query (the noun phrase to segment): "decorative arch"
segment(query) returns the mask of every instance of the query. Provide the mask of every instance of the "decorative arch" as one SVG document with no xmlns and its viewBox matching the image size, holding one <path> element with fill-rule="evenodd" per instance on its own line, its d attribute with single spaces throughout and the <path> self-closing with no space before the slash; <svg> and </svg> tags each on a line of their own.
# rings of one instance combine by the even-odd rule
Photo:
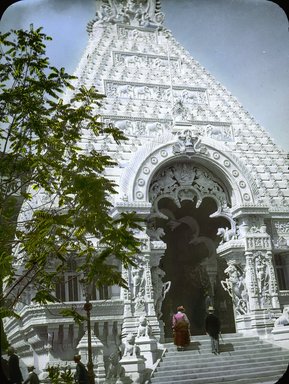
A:
<svg viewBox="0 0 289 384">
<path fill-rule="evenodd" d="M 244 171 L 243 164 L 231 155 L 226 152 L 226 148 L 222 148 L 215 143 L 211 143 L 209 139 L 193 136 L 190 129 L 181 134 L 177 137 L 171 133 L 168 133 L 158 137 L 158 139 L 145 145 L 137 152 L 120 180 L 120 198 L 126 197 L 126 200 L 132 204 L 149 203 L 149 188 L 155 174 L 162 168 L 173 162 L 190 159 L 197 165 L 206 168 L 219 179 L 226 188 L 229 193 L 232 206 L 255 205 L 256 192 L 252 178 Z"/>
</svg>

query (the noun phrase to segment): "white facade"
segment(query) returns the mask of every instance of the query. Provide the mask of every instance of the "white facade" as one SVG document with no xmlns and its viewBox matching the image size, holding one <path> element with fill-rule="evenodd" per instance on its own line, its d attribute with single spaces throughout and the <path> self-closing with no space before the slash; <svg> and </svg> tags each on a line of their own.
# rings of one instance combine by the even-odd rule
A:
<svg viewBox="0 0 289 384">
<path fill-rule="evenodd" d="M 124 211 L 136 211 L 144 220 L 143 231 L 137 234 L 143 242 L 138 268 L 123 269 L 123 275 L 130 285 L 130 291 L 112 287 L 96 293 L 91 316 L 93 330 L 103 350 L 105 367 L 108 363 L 108 356 L 115 352 L 122 336 L 137 332 L 139 317 L 146 316 L 156 338 L 161 341 L 170 336 L 170 318 L 177 305 L 184 304 L 191 321 L 193 335 L 202 333 L 202 324 L 208 303 L 213 304 L 222 321 L 224 333 L 237 331 L 269 337 L 275 321 L 289 301 L 289 164 L 286 154 L 276 146 L 263 128 L 258 125 L 233 96 L 179 45 L 163 24 L 159 0 L 133 1 L 102 0 L 97 2 L 96 18 L 88 24 L 89 41 L 76 72 L 78 85 L 93 86 L 107 96 L 99 112 L 105 125 L 112 124 L 124 131 L 129 140 L 118 146 L 107 137 L 83 136 L 83 146 L 86 151 L 93 149 L 107 153 L 118 162 L 118 166 L 106 170 L 106 175 L 118 184 L 118 193 L 114 199 L 114 216 Z M 58 287 L 58 295 L 67 302 L 44 307 L 31 305 L 28 291 L 25 306 L 20 309 L 21 321 L 10 319 L 6 325 L 10 342 L 27 362 L 43 369 L 48 362 L 70 361 L 85 330 L 68 319 L 57 316 L 60 309 L 72 303 L 81 310 L 84 298 L 76 277 L 71 284 Z"/>
</svg>

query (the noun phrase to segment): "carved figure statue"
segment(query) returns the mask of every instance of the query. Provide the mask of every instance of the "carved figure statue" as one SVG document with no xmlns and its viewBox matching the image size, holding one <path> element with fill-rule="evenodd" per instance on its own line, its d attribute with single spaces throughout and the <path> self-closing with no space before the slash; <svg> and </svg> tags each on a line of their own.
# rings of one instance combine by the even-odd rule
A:
<svg viewBox="0 0 289 384">
<path fill-rule="evenodd" d="M 123 357 L 136 357 L 137 355 L 137 347 L 135 343 L 135 336 L 131 333 L 129 333 L 126 337 L 124 345 L 124 350 Z"/>
<path fill-rule="evenodd" d="M 144 312 L 145 312 L 145 303 L 144 292 L 139 292 L 137 296 L 135 298 L 135 314 L 140 314 Z"/>
<path fill-rule="evenodd" d="M 139 324 L 137 333 L 137 337 L 151 337 L 152 335 L 152 330 L 146 317 L 145 316 L 141 316 L 139 319 Z"/>
<path fill-rule="evenodd" d="M 235 239 L 236 235 L 236 231 L 234 229 L 230 229 L 227 227 L 225 228 L 218 228 L 217 235 L 221 237 L 222 239 L 220 243 L 220 244 L 224 244 L 222 243 L 232 240 L 230 239 Z"/>
<path fill-rule="evenodd" d="M 143 288 L 144 278 L 143 273 L 144 271 L 142 267 L 137 268 L 133 269 L 132 269 L 131 273 L 132 279 L 132 298 L 135 299 L 138 295 L 140 293 L 142 286 Z"/>
<path fill-rule="evenodd" d="M 165 298 L 165 297 L 171 286 L 171 281 L 163 282 L 163 277 L 165 276 L 165 272 L 160 268 L 157 266 L 152 268 L 151 272 L 152 278 L 152 282 L 154 289 L 154 302 L 156 314 L 159 320 L 161 318 L 162 314 L 161 310 L 162 304 Z"/>
<path fill-rule="evenodd" d="M 289 326 L 289 307 L 285 307 L 281 316 L 275 320 L 274 327 Z"/>
<path fill-rule="evenodd" d="M 269 273 L 267 264 L 266 259 L 262 256 L 261 255 L 255 258 L 255 268 L 258 287 L 260 297 L 261 305 L 262 307 L 265 303 L 266 299 L 269 295 Z"/>
<path fill-rule="evenodd" d="M 150 237 L 151 241 L 161 241 L 161 239 L 165 234 L 165 233 L 164 229 L 160 227 L 156 228 L 154 227 L 150 227 L 152 228 L 147 228 L 147 235 Z"/>
<path fill-rule="evenodd" d="M 106 378 L 108 379 L 112 378 L 116 378 L 120 377 L 122 372 L 122 368 L 119 363 L 119 362 L 121 358 L 121 352 L 119 348 L 116 349 L 116 350 L 109 355 L 109 363 L 107 371 L 107 375 Z"/>
<path fill-rule="evenodd" d="M 248 309 L 248 295 L 244 278 L 244 274 L 240 266 L 238 266 L 234 261 L 228 262 L 229 266 L 223 271 L 230 276 L 224 281 L 221 281 L 221 284 L 224 290 L 226 290 L 232 298 L 235 308 L 237 314 L 242 315 L 247 313 Z"/>
</svg>

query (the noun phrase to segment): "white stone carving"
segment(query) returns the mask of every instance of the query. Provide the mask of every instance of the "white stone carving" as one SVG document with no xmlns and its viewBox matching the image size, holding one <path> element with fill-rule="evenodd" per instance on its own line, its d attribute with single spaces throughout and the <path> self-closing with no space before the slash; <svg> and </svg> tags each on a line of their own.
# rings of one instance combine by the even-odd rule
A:
<svg viewBox="0 0 289 384">
<path fill-rule="evenodd" d="M 170 129 L 171 125 L 171 121 L 161 120 L 157 121 L 153 120 L 142 119 L 142 120 L 138 119 L 134 119 L 122 118 L 122 119 L 115 117 L 105 118 L 103 122 L 107 125 L 111 124 L 111 125 L 116 127 L 123 131 L 127 136 L 132 136 L 137 137 L 142 136 L 149 137 L 153 136 L 160 135 L 166 130 Z"/>
<path fill-rule="evenodd" d="M 277 229 L 278 233 L 282 233 L 286 234 L 288 233 L 289 235 L 289 221 L 274 221 L 275 228 Z"/>
<path fill-rule="evenodd" d="M 225 281 L 221 281 L 222 286 L 229 294 L 232 298 L 234 305 L 235 310 L 237 315 L 243 315 L 248 312 L 249 300 L 245 279 L 245 273 L 242 267 L 233 260 L 228 262 L 228 266 L 224 271 L 228 276 Z"/>
<path fill-rule="evenodd" d="M 139 323 L 137 331 L 137 338 L 150 337 L 152 336 L 152 329 L 146 317 L 145 316 L 141 316 L 139 319 Z"/>
<path fill-rule="evenodd" d="M 232 240 L 230 239 L 235 239 L 237 237 L 236 230 L 234 229 L 230 229 L 227 227 L 225 228 L 218 228 L 217 235 L 221 237 L 222 239 L 220 243 L 220 245 L 224 243 L 225 242 Z"/>
<path fill-rule="evenodd" d="M 276 319 L 274 323 L 274 327 L 278 327 L 289 326 L 289 307 L 284 307 L 283 311 L 281 316 Z"/>
<path fill-rule="evenodd" d="M 223 125 L 218 125 L 208 124 L 206 127 L 206 132 L 207 136 L 211 137 L 212 139 L 220 141 L 234 141 L 234 137 L 232 128 L 229 124 L 229 126 Z"/>
<path fill-rule="evenodd" d="M 136 344 L 135 343 L 135 336 L 131 333 L 127 335 L 125 340 L 124 347 L 123 357 L 130 358 L 130 357 L 134 358 L 137 356 L 138 352 L 138 348 Z"/>
<path fill-rule="evenodd" d="M 94 24 L 100 24 L 109 22 L 114 23 L 123 23 L 135 26 L 139 26 L 149 28 L 155 28 L 162 24 L 164 17 L 163 13 L 159 11 L 159 1 L 149 0 L 144 1 L 132 0 L 123 1 L 121 0 L 99 0 L 97 3 L 97 9 L 95 18 L 88 24 L 88 32 L 92 30 Z"/>
<path fill-rule="evenodd" d="M 158 266 L 156 266 L 151 268 L 152 283 L 154 291 L 154 299 L 155 311 L 158 318 L 160 319 L 162 315 L 161 307 L 162 307 L 163 300 L 165 299 L 166 295 L 170 289 L 171 285 L 171 281 L 162 282 L 165 275 L 165 272 Z"/>
<path fill-rule="evenodd" d="M 144 296 L 145 284 L 144 268 L 141 266 L 137 267 L 139 268 L 134 268 L 131 270 L 132 288 L 132 298 L 135 299 L 139 296 Z"/>
<path fill-rule="evenodd" d="M 254 263 L 255 261 L 255 269 L 256 277 L 258 288 L 260 304 L 261 308 L 263 308 L 267 306 L 265 305 L 270 305 L 271 301 L 270 290 L 270 275 L 268 265 L 268 261 L 266 260 L 266 256 L 261 252 L 257 252 L 255 258 Z"/>
<path fill-rule="evenodd" d="M 212 196 L 219 202 L 220 206 L 226 206 L 226 195 L 223 189 L 208 171 L 206 170 L 195 167 L 190 162 L 179 162 L 172 166 L 165 168 L 158 172 L 154 178 L 153 178 L 149 192 L 150 197 L 150 201 L 154 201 L 159 196 L 168 194 L 178 196 L 178 192 L 182 190 L 190 190 L 198 196 L 200 200 L 198 206 L 202 200 L 202 196 Z"/>
</svg>

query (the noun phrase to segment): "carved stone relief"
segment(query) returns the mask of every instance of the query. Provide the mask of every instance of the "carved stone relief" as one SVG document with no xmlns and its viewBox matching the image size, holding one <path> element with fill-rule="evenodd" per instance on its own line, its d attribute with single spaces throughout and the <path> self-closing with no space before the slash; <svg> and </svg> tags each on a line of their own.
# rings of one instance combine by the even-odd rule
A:
<svg viewBox="0 0 289 384">
<path fill-rule="evenodd" d="M 162 70 L 168 71 L 168 69 L 175 70 L 179 69 L 179 62 L 178 58 L 174 57 L 169 57 L 169 60 L 167 56 L 154 55 L 148 54 L 134 53 L 114 52 L 113 55 L 114 61 L 116 65 L 123 65 L 130 68 L 144 69 L 155 70 L 158 72 Z"/>
<path fill-rule="evenodd" d="M 199 205 L 204 196 L 212 196 L 219 203 L 220 207 L 227 207 L 227 197 L 224 190 L 209 171 L 201 168 L 196 167 L 192 164 L 188 162 L 179 162 L 163 169 L 156 174 L 151 183 L 149 191 L 149 197 L 152 202 L 161 195 L 168 195 L 175 196 L 177 201 L 179 198 L 179 192 L 182 191 L 198 196 L 198 201 Z M 182 197 L 185 198 L 186 194 Z"/>
<path fill-rule="evenodd" d="M 166 102 L 170 102 L 174 100 L 187 108 L 193 104 L 208 104 L 208 101 L 205 89 L 195 88 L 170 87 L 168 86 L 158 84 L 126 83 L 123 82 L 106 80 L 105 83 L 105 92 L 108 97 L 117 97 L 125 99 L 144 100 L 156 100 Z M 135 56 L 128 56 L 131 62 L 138 62 Z M 184 93 L 188 94 L 190 97 L 183 98 Z"/>
<path fill-rule="evenodd" d="M 209 123 L 206 127 L 206 133 L 208 137 L 210 137 L 215 140 L 222 141 L 234 141 L 234 137 L 232 127 L 229 125 L 217 126 L 210 124 Z"/>
<path fill-rule="evenodd" d="M 251 252 L 247 252 L 246 255 L 247 265 L 246 263 L 247 274 L 247 278 L 249 282 L 250 286 L 250 295 L 251 309 L 261 309 L 273 307 L 274 308 L 279 308 L 280 304 L 278 298 L 278 288 L 273 265 L 272 259 L 272 255 L 270 251 L 255 251 Z"/>
<path fill-rule="evenodd" d="M 148 28 L 155 28 L 161 25 L 164 19 L 164 15 L 160 10 L 160 6 L 159 1 L 148 0 L 144 1 L 136 0 L 99 0 L 97 3 L 97 9 L 95 18 L 88 25 L 88 30 L 91 31 L 94 23 L 98 24 L 110 22 L 111 23 L 123 23 L 134 26 L 138 26 Z"/>
<path fill-rule="evenodd" d="M 126 135 L 139 137 L 140 136 L 152 136 L 159 135 L 163 134 L 166 130 L 170 130 L 172 125 L 172 121 L 161 120 L 157 121 L 145 119 L 133 119 L 135 120 L 125 118 L 121 119 L 116 117 L 107 118 L 103 119 L 104 123 L 107 125 L 111 124 L 116 127 L 123 131 Z"/>
</svg>

